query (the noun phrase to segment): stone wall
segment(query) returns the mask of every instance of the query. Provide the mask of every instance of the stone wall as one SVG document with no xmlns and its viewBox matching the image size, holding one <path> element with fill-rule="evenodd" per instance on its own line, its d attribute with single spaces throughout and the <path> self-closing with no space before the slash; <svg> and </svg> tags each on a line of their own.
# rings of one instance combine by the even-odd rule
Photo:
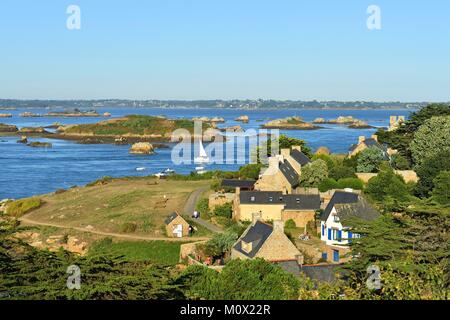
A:
<svg viewBox="0 0 450 320">
<path fill-rule="evenodd" d="M 295 222 L 297 227 L 300 228 L 305 228 L 309 221 L 314 221 L 315 211 L 313 210 L 291 210 L 287 211 L 283 211 L 282 214 L 282 220 L 285 222 L 291 219 Z"/>
<path fill-rule="evenodd" d="M 406 183 L 411 182 L 417 183 L 419 179 L 415 171 L 411 170 L 395 170 L 395 173 L 403 177 Z M 356 173 L 357 177 L 365 183 L 366 183 L 373 177 L 377 176 L 377 173 Z"/>
<path fill-rule="evenodd" d="M 235 198 L 235 194 L 233 193 L 214 193 L 209 196 L 209 202 L 208 202 L 210 210 L 214 210 L 215 207 L 220 206 L 226 203 L 231 203 L 233 202 Z"/>
</svg>

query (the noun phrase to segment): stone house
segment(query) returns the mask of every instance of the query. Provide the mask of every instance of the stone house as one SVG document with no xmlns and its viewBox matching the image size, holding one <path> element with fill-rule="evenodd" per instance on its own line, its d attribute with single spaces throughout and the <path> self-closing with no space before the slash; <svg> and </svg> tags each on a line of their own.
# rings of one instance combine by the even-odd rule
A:
<svg viewBox="0 0 450 320">
<path fill-rule="evenodd" d="M 389 126 L 388 130 L 391 131 L 395 130 L 401 126 L 405 121 L 405 116 L 395 116 L 391 115 L 390 117 Z"/>
<path fill-rule="evenodd" d="M 165 222 L 166 232 L 168 237 L 175 237 L 180 238 L 185 237 L 189 235 L 189 228 L 190 226 L 188 222 L 176 212 L 173 212 L 166 218 L 164 222 Z"/>
<path fill-rule="evenodd" d="M 303 264 L 303 255 L 289 239 L 284 232 L 284 222 L 279 220 L 273 222 L 273 226 L 265 223 L 260 220 L 260 215 L 256 214 L 253 217 L 253 223 L 250 225 L 233 246 L 231 250 L 231 259 L 247 259 L 262 258 L 271 262 L 294 261 L 299 264 Z"/>
<path fill-rule="evenodd" d="M 268 160 L 269 166 L 263 171 L 255 185 L 255 189 L 261 191 L 281 191 L 285 194 L 291 194 L 299 184 L 299 178 L 301 174 L 301 168 L 310 162 L 310 160 L 306 155 L 301 152 L 301 146 L 293 146 L 292 149 L 281 149 L 280 155 L 271 156 Z"/>
<path fill-rule="evenodd" d="M 346 218 L 355 217 L 369 221 L 376 219 L 380 215 L 360 194 L 349 191 L 336 191 L 320 217 L 321 222 L 320 231 L 321 238 L 323 245 L 322 258 L 330 262 L 339 263 L 347 261 L 349 257 L 342 257 L 349 252 L 349 244 L 353 238 L 357 238 L 360 236 L 351 232 L 348 227 L 342 224 L 342 220 Z"/>
<path fill-rule="evenodd" d="M 291 219 L 295 222 L 297 227 L 304 228 L 310 221 L 314 221 L 316 210 L 320 209 L 321 202 L 319 194 L 284 194 L 280 191 L 241 191 L 237 188 L 235 200 L 233 206 L 233 219 L 243 221 L 252 221 L 253 214 L 258 213 L 263 221 L 273 221 L 280 220 L 284 222 Z"/>
<path fill-rule="evenodd" d="M 379 144 L 377 135 L 372 135 L 371 138 L 367 138 L 364 136 L 359 136 L 358 142 L 357 144 L 353 144 L 349 149 L 348 155 L 351 157 L 356 155 L 367 148 L 371 147 L 375 147 L 380 149 L 383 153 L 385 157 L 386 160 L 390 159 L 387 153 L 387 148 L 380 143 Z"/>
</svg>

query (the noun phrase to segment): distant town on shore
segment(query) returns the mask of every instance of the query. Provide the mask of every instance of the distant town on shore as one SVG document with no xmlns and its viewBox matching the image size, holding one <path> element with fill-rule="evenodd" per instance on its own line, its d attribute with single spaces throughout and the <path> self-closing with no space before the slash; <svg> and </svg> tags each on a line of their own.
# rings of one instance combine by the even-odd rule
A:
<svg viewBox="0 0 450 320">
<path fill-rule="evenodd" d="M 0 110 L 20 108 L 83 108 L 112 107 L 158 108 L 220 108 L 243 109 L 340 109 L 344 110 L 353 109 L 357 110 L 362 109 L 419 109 L 427 105 L 430 102 L 411 102 L 389 101 L 384 102 L 364 101 L 322 101 L 314 100 L 310 101 L 276 100 L 265 100 L 261 99 L 253 100 L 133 100 L 113 99 L 91 100 L 30 100 L 0 99 Z"/>
</svg>

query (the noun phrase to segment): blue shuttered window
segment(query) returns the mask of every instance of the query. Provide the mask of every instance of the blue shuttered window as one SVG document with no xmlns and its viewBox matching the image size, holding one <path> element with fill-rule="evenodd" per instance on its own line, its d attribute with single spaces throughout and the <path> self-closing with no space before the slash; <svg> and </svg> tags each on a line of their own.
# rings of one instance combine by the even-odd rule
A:
<svg viewBox="0 0 450 320">
<path fill-rule="evenodd" d="M 322 225 L 322 236 L 326 235 L 325 234 L 325 227 L 326 226 Z"/>
<path fill-rule="evenodd" d="M 337 230 L 337 240 L 340 241 L 341 241 L 342 237 L 342 231 L 341 230 Z"/>
<path fill-rule="evenodd" d="M 328 229 L 328 240 L 332 240 L 332 230 L 330 229 Z"/>
</svg>

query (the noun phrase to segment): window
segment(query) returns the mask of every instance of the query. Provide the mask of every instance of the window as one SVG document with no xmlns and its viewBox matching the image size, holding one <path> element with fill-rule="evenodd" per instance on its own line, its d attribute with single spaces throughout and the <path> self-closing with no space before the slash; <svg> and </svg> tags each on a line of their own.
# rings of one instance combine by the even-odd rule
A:
<svg viewBox="0 0 450 320">
<path fill-rule="evenodd" d="M 339 262 L 340 257 L 339 252 L 338 250 L 333 250 L 333 261 L 335 262 Z"/>
<path fill-rule="evenodd" d="M 254 202 L 255 201 L 255 197 L 253 195 L 250 199 L 251 202 Z"/>
<path fill-rule="evenodd" d="M 342 231 L 341 230 L 337 230 L 337 234 L 336 239 L 339 241 L 343 240 L 342 239 Z"/>
<path fill-rule="evenodd" d="M 322 225 L 322 236 L 326 235 L 325 234 L 325 227 L 326 226 Z"/>
<path fill-rule="evenodd" d="M 332 240 L 332 230 L 330 229 L 328 229 L 328 240 Z"/>
</svg>

